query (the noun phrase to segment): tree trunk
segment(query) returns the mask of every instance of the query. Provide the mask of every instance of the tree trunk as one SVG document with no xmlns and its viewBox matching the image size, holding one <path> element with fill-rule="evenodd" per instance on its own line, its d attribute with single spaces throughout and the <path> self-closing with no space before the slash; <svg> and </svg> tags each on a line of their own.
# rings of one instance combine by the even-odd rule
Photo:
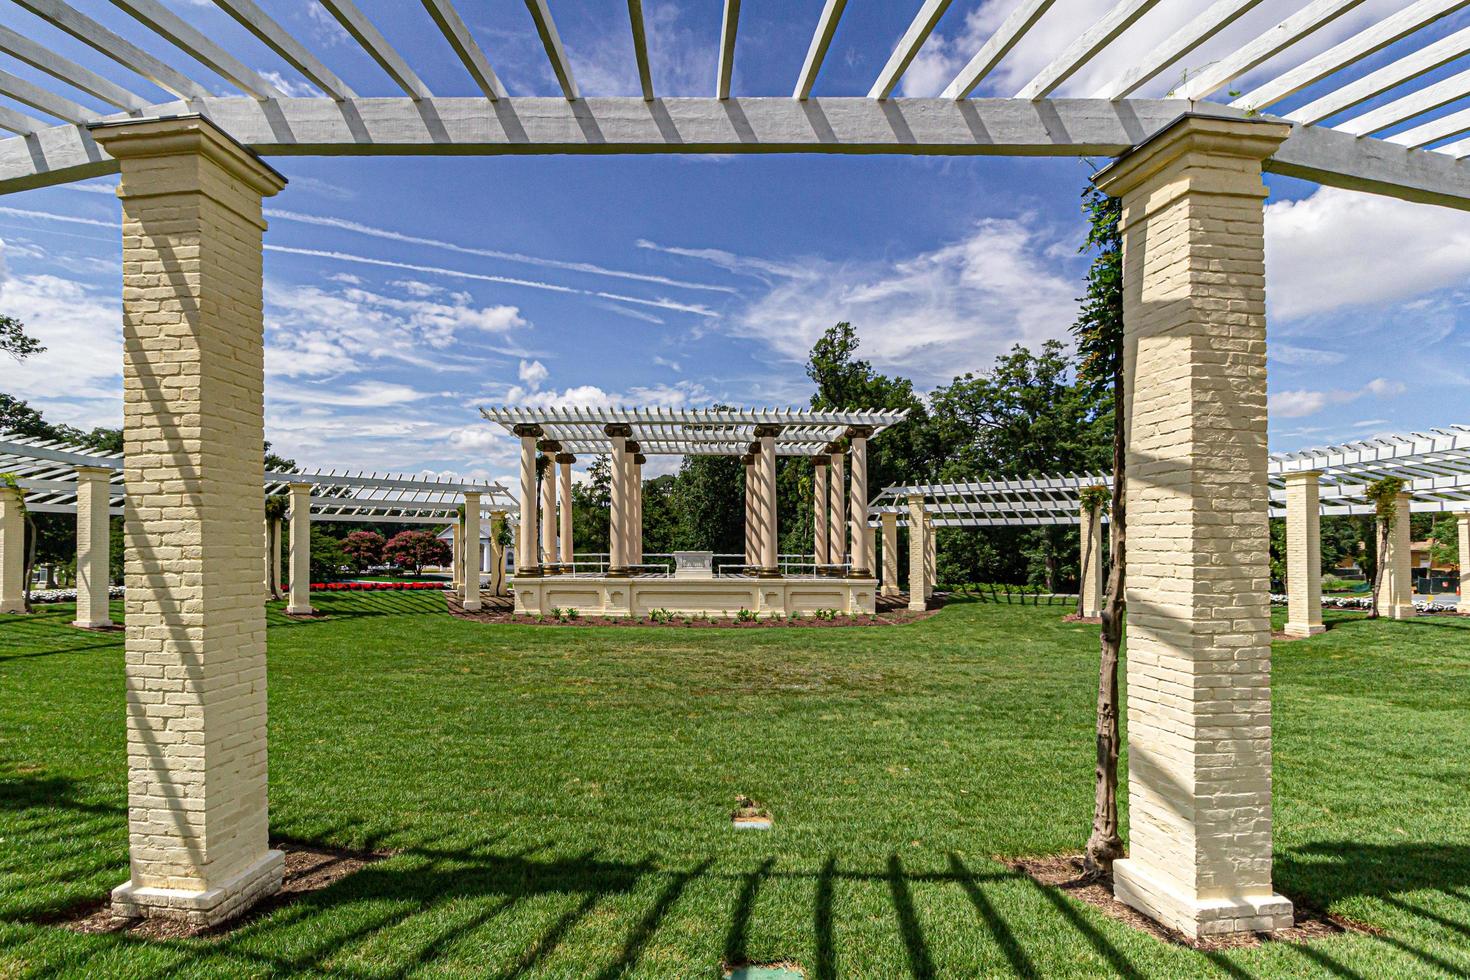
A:
<svg viewBox="0 0 1470 980">
<path fill-rule="evenodd" d="M 1385 576 L 1385 560 L 1391 529 L 1388 522 L 1380 518 L 1377 522 L 1377 526 L 1375 532 L 1377 544 L 1376 554 L 1373 562 L 1374 574 L 1371 594 L 1372 598 L 1368 618 L 1375 619 L 1380 617 L 1379 605 L 1381 585 Z"/>
<path fill-rule="evenodd" d="M 1126 521 L 1124 407 L 1124 383 L 1121 364 L 1113 379 L 1114 399 L 1113 482 L 1111 497 L 1110 538 L 1111 565 L 1105 603 L 1101 611 L 1100 664 L 1096 727 L 1095 803 L 1091 834 L 1087 843 L 1083 867 L 1090 876 L 1110 872 L 1114 861 L 1125 854 L 1119 830 L 1117 796 L 1120 740 L 1118 672 L 1125 610 Z"/>
</svg>

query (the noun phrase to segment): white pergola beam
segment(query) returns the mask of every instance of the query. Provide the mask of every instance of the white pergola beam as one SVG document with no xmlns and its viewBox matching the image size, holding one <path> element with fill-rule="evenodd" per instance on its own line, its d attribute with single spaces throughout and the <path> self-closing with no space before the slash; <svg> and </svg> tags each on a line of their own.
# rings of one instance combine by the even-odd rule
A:
<svg viewBox="0 0 1470 980">
<path fill-rule="evenodd" d="M 731 89 L 740 7 L 740 0 L 724 0 L 717 70 L 716 99 L 729 100 Z"/>
<path fill-rule="evenodd" d="M 1214 37 L 1241 17 L 1260 4 L 1263 0 L 1217 0 L 1213 4 L 1183 26 L 1148 53 L 1140 64 L 1131 67 L 1103 86 L 1095 93 L 1095 97 L 1117 100 L 1129 96 L 1177 61 Z"/>
<path fill-rule="evenodd" d="M 1078 37 L 1017 94 L 1018 98 L 1038 100 L 1047 96 L 1090 61 L 1157 4 L 1160 0 L 1121 0 L 1095 24 Z"/>
<path fill-rule="evenodd" d="M 239 88 L 247 94 L 261 100 L 282 98 L 285 94 L 259 73 L 247 66 L 156 0 L 112 0 L 113 4 L 190 56 Z"/>
<path fill-rule="evenodd" d="M 493 101 L 507 96 L 507 92 L 489 63 L 488 59 L 470 32 L 450 0 L 422 0 L 424 6 L 473 80 L 487 98 Z"/>
<path fill-rule="evenodd" d="M 784 97 L 733 100 L 601 98 L 571 102 L 556 98 L 435 98 L 424 105 L 405 98 L 360 99 L 341 104 L 325 98 L 289 99 L 267 105 L 245 97 L 166 103 L 150 108 L 157 116 L 200 112 L 241 143 L 266 155 L 446 155 L 664 153 L 802 153 L 1104 157 L 1118 154 L 1147 139 L 1187 111 L 1239 119 L 1243 112 L 1213 103 L 1193 104 L 1180 100 L 1109 100 L 921 99 L 812 98 L 804 102 Z M 1416 151 L 1378 139 L 1359 139 L 1324 127 L 1299 127 L 1264 165 L 1268 171 L 1332 186 L 1470 210 L 1470 172 L 1444 153 Z M 0 139 L 0 193 L 113 174 L 118 167 L 82 127 L 63 125 L 40 130 L 27 140 Z"/>
<path fill-rule="evenodd" d="M 912 61 L 935 28 L 952 0 L 924 0 L 878 76 L 868 94 L 869 99 L 887 100 Z"/>
<path fill-rule="evenodd" d="M 533 19 L 537 31 L 554 73 L 561 88 L 565 99 L 570 102 L 580 100 L 580 94 L 567 56 L 546 0 L 524 0 Z"/>
<path fill-rule="evenodd" d="M 958 100 L 967 98 L 977 85 L 987 77 L 1045 13 L 1051 8 L 1055 0 L 1022 0 L 1018 5 L 946 88 L 940 97 Z"/>
<path fill-rule="evenodd" d="M 49 124 L 35 119 L 8 107 L 0 106 L 0 128 L 22 136 L 30 136 L 51 128 Z"/>
<path fill-rule="evenodd" d="M 1458 31 L 1342 87 L 1286 115 L 1287 120 L 1300 124 L 1314 124 L 1362 103 L 1395 87 L 1436 69 L 1470 52 L 1470 26 Z"/>
<path fill-rule="evenodd" d="M 71 7 L 62 0 L 13 0 L 17 4 L 163 89 L 182 99 L 210 98 L 212 94 L 201 85 Z"/>
<path fill-rule="evenodd" d="M 1388 138 L 1385 142 L 1413 149 L 1421 148 L 1433 143 L 1470 132 L 1470 109 L 1463 109 L 1423 124 Z"/>
<path fill-rule="evenodd" d="M 1396 42 L 1441 18 L 1446 17 L 1470 4 L 1470 0 L 1418 0 L 1413 4 L 1373 25 L 1305 63 L 1284 73 L 1233 101 L 1232 105 L 1239 108 L 1259 110 L 1271 106 L 1316 82 Z"/>
<path fill-rule="evenodd" d="M 398 52 L 356 5 L 354 0 L 318 0 L 334 17 L 363 50 L 370 55 L 399 87 L 413 100 L 421 101 L 432 97 L 431 92 Z"/>
<path fill-rule="evenodd" d="M 0 70 L 0 93 L 35 109 L 73 124 L 84 124 L 102 119 L 101 115 L 74 102 L 38 86 L 7 71 Z"/>
<path fill-rule="evenodd" d="M 805 100 L 809 97 L 848 0 L 826 0 L 822 10 L 792 96 L 799 100 Z"/>
<path fill-rule="evenodd" d="M 1375 134 L 1470 95 L 1470 69 L 1456 74 L 1338 125 L 1334 129 L 1356 136 L 1366 136 Z"/>
<path fill-rule="evenodd" d="M 8 28 L 0 26 L 0 50 L 65 83 L 122 110 L 144 110 L 150 104 L 145 99 L 78 64 L 61 56 Z"/>
<path fill-rule="evenodd" d="M 329 69 L 304 45 L 265 12 L 252 0 L 213 0 L 216 4 L 258 39 L 330 97 L 339 101 L 355 98 L 357 93 Z"/>
<path fill-rule="evenodd" d="M 1437 148 L 1431 152 L 1439 153 L 1457 160 L 1461 160 L 1470 157 L 1470 138 L 1453 143 Z"/>
<path fill-rule="evenodd" d="M 1211 65 L 1181 87 L 1180 94 L 1187 99 L 1198 100 L 1205 98 L 1297 42 L 1361 4 L 1364 0 L 1313 0 L 1308 5 L 1263 33 L 1229 55 Z"/>
<path fill-rule="evenodd" d="M 635 58 L 643 100 L 652 101 L 655 96 L 651 75 L 651 68 L 648 55 L 646 29 L 641 0 L 628 0 L 628 7 Z"/>
</svg>

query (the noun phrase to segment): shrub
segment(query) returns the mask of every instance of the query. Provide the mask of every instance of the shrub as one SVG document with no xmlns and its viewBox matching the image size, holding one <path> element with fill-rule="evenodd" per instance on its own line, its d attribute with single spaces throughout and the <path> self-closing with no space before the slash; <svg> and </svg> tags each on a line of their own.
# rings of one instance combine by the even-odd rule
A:
<svg viewBox="0 0 1470 980">
<path fill-rule="evenodd" d="M 759 618 L 757 613 L 742 607 L 736 615 L 736 621 L 741 623 L 752 622 L 756 622 Z"/>
<path fill-rule="evenodd" d="M 368 530 L 352 531 L 342 543 L 342 549 L 345 553 L 354 572 L 360 573 L 366 568 L 382 563 L 386 541 L 381 534 Z"/>
<path fill-rule="evenodd" d="M 412 568 L 414 574 L 418 576 L 423 566 L 431 564 L 442 565 L 452 561 L 452 551 L 450 546 L 431 533 L 415 530 L 405 530 L 396 534 L 387 543 L 384 550 L 384 557 L 401 568 Z"/>
</svg>

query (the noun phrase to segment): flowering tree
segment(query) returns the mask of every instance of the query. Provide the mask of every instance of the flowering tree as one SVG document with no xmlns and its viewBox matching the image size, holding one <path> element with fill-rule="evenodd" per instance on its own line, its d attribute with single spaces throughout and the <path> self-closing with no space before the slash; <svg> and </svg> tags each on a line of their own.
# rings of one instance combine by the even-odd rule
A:
<svg viewBox="0 0 1470 980">
<path fill-rule="evenodd" d="M 383 535 L 373 531 L 362 530 L 349 533 L 343 544 L 343 549 L 357 572 L 361 572 L 364 568 L 382 563 L 386 544 Z"/>
<path fill-rule="evenodd" d="M 452 561 L 452 551 L 448 545 L 430 533 L 414 530 L 405 530 L 394 535 L 387 543 L 384 549 L 384 557 L 401 568 L 413 568 L 413 575 L 418 575 L 423 566 L 431 564 L 442 565 Z"/>
</svg>

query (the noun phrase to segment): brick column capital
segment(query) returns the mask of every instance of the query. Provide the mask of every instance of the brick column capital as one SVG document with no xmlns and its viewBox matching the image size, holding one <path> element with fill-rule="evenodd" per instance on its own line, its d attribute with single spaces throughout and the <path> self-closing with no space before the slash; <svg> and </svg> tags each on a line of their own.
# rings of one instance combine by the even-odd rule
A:
<svg viewBox="0 0 1470 980">
<path fill-rule="evenodd" d="M 1228 170 L 1210 165 L 1212 159 L 1231 158 L 1260 162 L 1271 156 L 1292 131 L 1289 124 L 1260 119 L 1226 119 L 1192 113 L 1186 113 L 1094 175 L 1093 184 L 1111 197 L 1123 197 L 1147 184 L 1162 182 L 1170 183 L 1187 176 L 1188 190 L 1265 197 L 1257 175 L 1246 169 Z M 1212 172 L 1212 179 L 1201 182 L 1198 170 L 1202 167 Z M 1171 199 L 1172 195 L 1155 203 L 1160 207 Z"/>
<path fill-rule="evenodd" d="M 169 157 L 191 157 L 207 161 L 248 186 L 250 190 L 263 197 L 273 196 L 286 187 L 287 179 L 250 150 L 201 115 L 193 114 L 159 119 L 135 119 L 96 123 L 88 127 L 95 142 L 116 159 L 122 161 Z M 200 172 L 177 169 L 169 173 L 165 184 L 159 184 L 160 172 L 150 168 L 146 181 L 148 195 L 203 190 Z M 118 192 L 121 197 L 131 194 L 126 166 Z"/>
</svg>

